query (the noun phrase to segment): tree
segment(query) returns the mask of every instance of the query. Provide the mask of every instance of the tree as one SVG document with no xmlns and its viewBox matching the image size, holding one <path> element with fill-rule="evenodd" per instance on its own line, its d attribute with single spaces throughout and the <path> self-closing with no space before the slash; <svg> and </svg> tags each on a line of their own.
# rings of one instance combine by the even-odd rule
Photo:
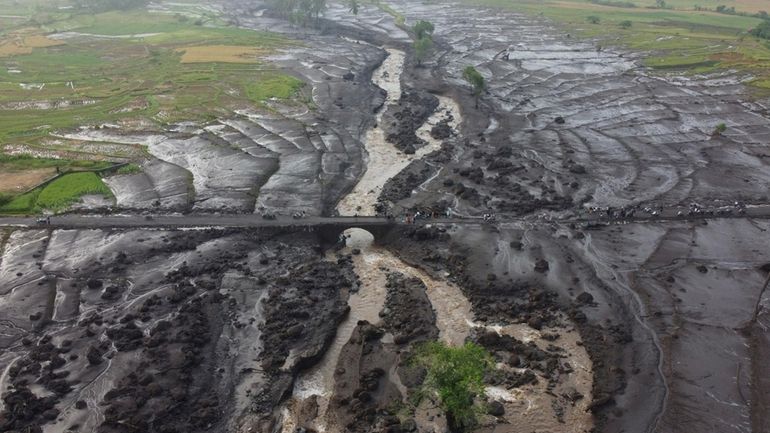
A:
<svg viewBox="0 0 770 433">
<path fill-rule="evenodd" d="M 433 46 L 432 38 L 428 37 L 424 37 L 415 41 L 414 44 L 415 56 L 418 62 L 418 65 L 422 63 L 428 56 Z"/>
<path fill-rule="evenodd" d="M 441 407 L 446 412 L 450 427 L 456 430 L 468 431 L 477 424 L 477 414 L 483 409 L 475 403 L 476 397 L 484 393 L 484 384 L 483 380 L 486 373 L 492 369 L 494 364 L 491 355 L 482 347 L 472 343 L 468 343 L 459 347 L 451 347 L 439 342 L 429 342 L 417 348 L 414 360 L 420 365 L 426 368 L 427 374 L 423 384 L 423 392 L 438 398 Z"/>
<path fill-rule="evenodd" d="M 664 0 L 656 0 L 656 5 L 658 8 L 665 9 L 666 7 L 666 1 Z"/>
<path fill-rule="evenodd" d="M 412 29 L 415 35 L 414 47 L 415 55 L 419 65 L 427 58 L 433 46 L 432 35 L 435 29 L 433 24 L 427 21 L 421 20 L 414 24 Z"/>
<path fill-rule="evenodd" d="M 463 71 L 463 78 L 470 84 L 472 89 L 472 93 L 475 97 L 476 101 L 476 108 L 478 108 L 478 103 L 480 95 L 484 91 L 485 87 L 485 80 L 483 76 L 472 66 L 467 66 Z"/>
<path fill-rule="evenodd" d="M 748 32 L 753 36 L 763 39 L 770 39 L 770 21 L 765 20 L 756 27 Z"/>
<path fill-rule="evenodd" d="M 599 24 L 600 20 L 601 19 L 597 16 L 592 16 L 594 15 L 586 17 L 586 20 L 591 24 Z"/>
<path fill-rule="evenodd" d="M 632 21 L 628 20 L 624 20 L 619 23 L 619 27 L 626 29 L 631 28 L 632 26 Z"/>
<path fill-rule="evenodd" d="M 433 24 L 429 21 L 419 20 L 413 27 L 413 31 L 415 34 L 417 41 L 426 37 L 431 37 L 435 29 Z"/>
<path fill-rule="evenodd" d="M 266 5 L 268 10 L 277 15 L 305 25 L 312 20 L 318 21 L 321 13 L 326 7 L 326 0 L 267 0 Z"/>
<path fill-rule="evenodd" d="M 357 0 L 350 0 L 350 12 L 355 15 L 358 15 L 359 9 L 359 4 Z"/>
</svg>

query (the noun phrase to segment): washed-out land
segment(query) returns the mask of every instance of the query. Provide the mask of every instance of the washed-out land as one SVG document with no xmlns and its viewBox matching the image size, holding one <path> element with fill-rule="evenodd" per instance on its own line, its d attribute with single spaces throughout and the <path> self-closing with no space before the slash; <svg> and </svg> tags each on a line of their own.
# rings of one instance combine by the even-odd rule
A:
<svg viewBox="0 0 770 433">
<path fill-rule="evenodd" d="M 471 431 L 490 433 L 571 432 L 770 433 L 770 191 L 770 105 L 749 69 L 731 68 L 697 71 L 650 68 L 650 52 L 569 27 L 559 17 L 489 1 L 448 2 L 393 0 L 359 3 L 355 14 L 347 2 L 329 1 L 317 19 L 303 25 L 276 14 L 262 0 L 221 0 L 209 3 L 154 2 L 125 14 L 135 19 L 127 25 L 116 11 L 82 16 L 60 9 L 50 22 L 31 28 L 3 2 L 0 16 L 0 78 L 0 432 L 284 432 L 459 432 L 440 398 L 425 392 L 428 370 L 414 360 L 428 341 L 456 348 L 472 342 L 490 356 Z M 417 56 L 412 26 L 421 19 L 435 25 L 429 54 Z M 486 87 L 475 96 L 463 73 L 471 65 L 484 77 Z M 40 64 L 68 66 L 42 71 Z"/>
</svg>

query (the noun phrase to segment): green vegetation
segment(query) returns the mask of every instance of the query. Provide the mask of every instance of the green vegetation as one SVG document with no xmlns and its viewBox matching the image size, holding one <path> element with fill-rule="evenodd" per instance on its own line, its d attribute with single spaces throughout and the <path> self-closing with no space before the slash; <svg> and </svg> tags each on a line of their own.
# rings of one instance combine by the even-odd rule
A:
<svg viewBox="0 0 770 433">
<path fill-rule="evenodd" d="M 646 53 L 645 64 L 652 68 L 668 70 L 673 69 L 688 73 L 711 73 L 731 69 L 750 73 L 758 78 L 751 84 L 770 89 L 770 45 L 761 37 L 770 26 L 762 17 L 767 16 L 761 3 L 751 0 L 733 0 L 727 7 L 724 0 L 700 0 L 696 2 L 689 0 L 634 0 L 635 7 L 622 7 L 616 4 L 606 5 L 580 0 L 462 0 L 470 4 L 506 8 L 534 15 L 543 15 L 562 25 L 571 34 L 596 39 L 601 46 L 618 46 Z M 632 22 L 632 27 L 625 28 L 625 21 Z M 622 33 L 617 31 L 618 25 L 625 29 Z"/>
<path fill-rule="evenodd" d="M 463 71 L 463 78 L 471 85 L 472 93 L 475 97 L 476 101 L 476 108 L 478 108 L 478 101 L 481 94 L 485 88 L 485 80 L 483 76 L 472 66 L 467 66 Z"/>
<path fill-rule="evenodd" d="M 94 12 L 99 12 L 118 9 L 121 10 L 125 10 L 145 6 L 150 0 L 75 0 L 74 5 L 79 9 L 93 13 Z"/>
<path fill-rule="evenodd" d="M 418 347 L 414 359 L 417 364 L 426 368 L 427 375 L 423 385 L 423 393 L 437 398 L 449 421 L 453 430 L 470 431 L 477 424 L 477 415 L 484 409 L 476 403 L 476 397 L 483 395 L 484 387 L 483 379 L 485 374 L 493 368 L 493 361 L 491 356 L 484 348 L 472 343 L 467 343 L 460 347 L 451 347 L 439 342 L 430 342 Z"/>
<path fill-rule="evenodd" d="M 416 39 L 422 39 L 426 37 L 431 37 L 435 29 L 434 25 L 430 21 L 418 20 L 414 25 L 412 29 L 415 35 Z"/>
<path fill-rule="evenodd" d="M 628 20 L 624 20 L 619 23 L 618 26 L 624 29 L 628 29 L 632 27 L 632 21 Z"/>
<path fill-rule="evenodd" d="M 360 4 L 359 6 L 358 0 L 350 0 L 349 5 L 349 12 L 355 15 L 358 15 Z"/>
<path fill-rule="evenodd" d="M 74 203 L 82 196 L 88 194 L 99 194 L 112 198 L 112 194 L 110 190 L 95 173 L 89 172 L 75 173 L 65 175 L 49 184 L 41 191 L 37 199 L 36 206 L 40 208 L 52 210 L 61 210 Z"/>
<path fill-rule="evenodd" d="M 246 85 L 246 93 L 252 102 L 259 103 L 275 98 L 280 99 L 288 99 L 295 95 L 300 88 L 304 86 L 304 82 L 294 77 L 286 75 L 279 75 L 266 78 L 258 82 L 253 82 Z"/>
<path fill-rule="evenodd" d="M 78 159 L 99 161 L 143 158 L 146 151 L 141 146 L 92 143 L 85 146 L 80 141 L 61 138 L 52 139 L 50 134 L 71 130 L 79 126 L 126 122 L 150 122 L 160 126 L 179 121 L 207 121 L 239 109 L 256 105 L 267 110 L 275 98 L 288 103 L 306 103 L 298 94 L 304 83 L 262 62 L 260 58 L 293 42 L 274 34 L 228 27 L 199 0 L 169 5 L 173 14 L 152 13 L 140 6 L 149 2 L 143 0 L 0 0 L 0 14 L 18 18 L 0 19 L 0 59 L 6 66 L 0 69 L 0 173 L 52 168 L 35 174 L 41 179 L 48 178 L 57 166 L 63 171 L 109 166 L 108 162 L 72 161 Z M 37 206 L 37 199 L 28 195 L 11 204 L 24 212 Z M 3 155 L 10 152 L 34 155 L 52 155 L 60 159 L 11 158 Z M 60 32 L 74 32 L 74 36 L 53 40 L 45 35 Z M 0 183 L 0 191 L 16 191 L 23 186 L 10 185 Z M 30 175 L 25 186 L 34 185 L 36 180 Z"/>
<path fill-rule="evenodd" d="M 267 0 L 266 4 L 267 8 L 275 14 L 282 16 L 302 25 L 307 25 L 313 20 L 318 21 L 320 14 L 326 7 L 326 0 Z"/>
<path fill-rule="evenodd" d="M 591 0 L 591 3 L 599 5 L 614 7 L 629 8 L 635 8 L 637 4 L 630 2 L 626 1 L 604 0 Z"/>
<path fill-rule="evenodd" d="M 748 32 L 753 36 L 763 39 L 767 39 L 770 40 L 770 20 L 766 20 Z"/>
<path fill-rule="evenodd" d="M 115 173 L 118 175 L 126 175 L 137 174 L 142 172 L 142 168 L 139 165 L 131 163 L 119 168 Z"/>
<path fill-rule="evenodd" d="M 420 64 L 429 56 L 433 46 L 432 35 L 435 29 L 433 24 L 430 22 L 421 20 L 414 24 L 412 30 L 415 38 L 414 43 L 415 56 Z"/>
<path fill-rule="evenodd" d="M 18 214 L 38 212 L 42 210 L 62 211 L 80 199 L 83 195 L 96 194 L 112 197 L 112 193 L 95 172 L 80 172 L 67 174 L 40 188 L 6 201 L 4 205 L 0 206 L 0 213 Z"/>
<path fill-rule="evenodd" d="M 0 172 L 8 172 L 24 170 L 58 167 L 61 172 L 73 171 L 96 170 L 104 169 L 109 167 L 113 164 L 103 161 L 78 161 L 43 158 L 36 158 L 26 155 L 6 155 L 0 154 Z"/>
<path fill-rule="evenodd" d="M 713 132 L 713 135 L 720 135 L 726 131 L 727 127 L 725 123 L 719 123 L 715 128 Z"/>
</svg>

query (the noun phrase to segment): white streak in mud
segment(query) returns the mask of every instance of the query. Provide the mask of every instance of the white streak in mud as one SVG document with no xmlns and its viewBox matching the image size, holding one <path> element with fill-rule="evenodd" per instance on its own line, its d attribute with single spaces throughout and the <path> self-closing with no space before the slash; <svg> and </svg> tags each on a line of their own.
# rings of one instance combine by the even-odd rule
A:
<svg viewBox="0 0 770 433">
<path fill-rule="evenodd" d="M 22 356 L 16 356 L 8 362 L 7 366 L 0 375 L 0 396 L 5 395 L 9 383 L 8 381 L 9 373 L 10 369 L 14 364 Z M 4 410 L 4 401 L 0 398 L 0 411 Z M 14 355 L 9 353 L 2 357 L 8 356 L 12 356 Z"/>
<path fill-rule="evenodd" d="M 365 172 L 351 192 L 339 202 L 337 209 L 340 215 L 374 215 L 374 207 L 385 183 L 404 169 L 411 163 L 440 148 L 441 142 L 430 136 L 430 131 L 433 126 L 446 116 L 447 111 L 451 113 L 453 119 L 449 126 L 456 128 L 461 118 L 458 105 L 450 98 L 438 96 L 440 104 L 434 113 L 417 132 L 417 136 L 426 141 L 427 144 L 412 155 L 405 155 L 385 139 L 385 132 L 380 126 L 383 114 L 389 105 L 397 104 L 401 97 L 401 85 L 400 81 L 404 60 L 404 53 L 394 49 L 387 49 L 389 55 L 380 67 L 374 72 L 372 80 L 374 84 L 387 91 L 387 98 L 376 119 L 378 126 L 372 128 L 365 134 L 364 143 L 368 158 Z"/>
</svg>

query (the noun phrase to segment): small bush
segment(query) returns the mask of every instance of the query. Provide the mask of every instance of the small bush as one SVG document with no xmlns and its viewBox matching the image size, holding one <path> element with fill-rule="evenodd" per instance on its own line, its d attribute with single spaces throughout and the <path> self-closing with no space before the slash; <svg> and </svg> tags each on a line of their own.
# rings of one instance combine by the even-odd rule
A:
<svg viewBox="0 0 770 433">
<path fill-rule="evenodd" d="M 626 29 L 631 28 L 632 26 L 632 21 L 628 20 L 624 20 L 619 23 L 619 27 Z"/>
<path fill-rule="evenodd" d="M 713 132 L 713 135 L 720 135 L 725 132 L 727 128 L 725 123 L 719 123 L 715 128 Z"/>
<path fill-rule="evenodd" d="M 482 347 L 472 343 L 468 343 L 459 347 L 451 347 L 439 342 L 429 342 L 417 348 L 415 359 L 416 363 L 427 369 L 427 375 L 423 385 L 423 392 L 430 394 L 437 397 L 442 408 L 446 413 L 451 426 L 456 430 L 467 431 L 472 429 L 477 423 L 477 415 L 484 410 L 475 403 L 476 397 L 484 393 L 484 386 L 483 381 L 484 375 L 494 366 L 492 356 Z"/>
<path fill-rule="evenodd" d="M 600 22 L 600 18 L 597 16 L 592 15 L 587 17 L 586 18 L 587 22 L 588 22 L 591 24 L 599 24 Z"/>
</svg>

